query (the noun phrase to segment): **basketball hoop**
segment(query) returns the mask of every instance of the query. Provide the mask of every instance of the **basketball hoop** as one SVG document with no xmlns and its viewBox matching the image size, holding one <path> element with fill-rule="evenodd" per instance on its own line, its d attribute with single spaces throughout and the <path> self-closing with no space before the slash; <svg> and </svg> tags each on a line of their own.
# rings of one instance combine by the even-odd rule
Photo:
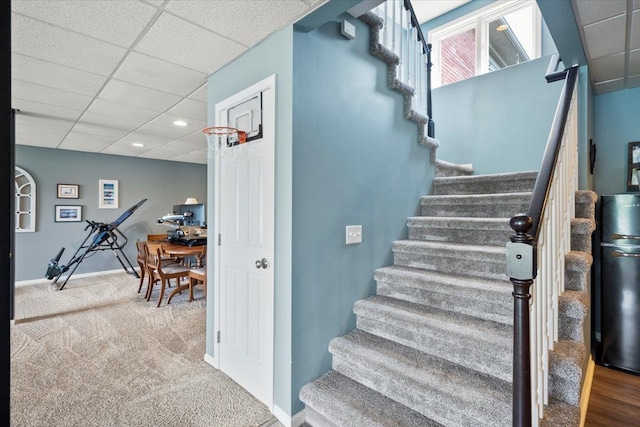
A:
<svg viewBox="0 0 640 427">
<path fill-rule="evenodd" d="M 215 158 L 216 155 L 222 157 L 233 154 L 233 147 L 246 142 L 246 132 L 230 127 L 219 127 L 215 126 L 202 129 L 207 139 L 208 149 L 208 158 Z"/>
</svg>

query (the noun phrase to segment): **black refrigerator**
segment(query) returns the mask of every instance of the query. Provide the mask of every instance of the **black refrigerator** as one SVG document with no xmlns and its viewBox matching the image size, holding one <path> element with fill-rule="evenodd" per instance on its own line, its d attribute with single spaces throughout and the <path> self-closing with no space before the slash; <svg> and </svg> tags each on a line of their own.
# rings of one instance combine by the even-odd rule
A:
<svg viewBox="0 0 640 427">
<path fill-rule="evenodd" d="M 596 282 L 595 296 L 596 308 L 595 318 L 600 321 L 599 330 L 598 357 L 603 365 L 640 375 L 640 194 L 602 195 L 599 202 L 599 252 L 597 261 L 599 278 Z"/>
</svg>

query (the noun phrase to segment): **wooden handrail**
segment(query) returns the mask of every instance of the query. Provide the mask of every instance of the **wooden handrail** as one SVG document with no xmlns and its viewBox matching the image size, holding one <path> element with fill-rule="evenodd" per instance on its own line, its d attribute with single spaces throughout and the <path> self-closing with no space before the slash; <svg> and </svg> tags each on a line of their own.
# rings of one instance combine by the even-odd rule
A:
<svg viewBox="0 0 640 427">
<path fill-rule="evenodd" d="M 530 234 L 533 236 L 535 241 L 537 241 L 540 228 L 540 219 L 546 205 L 551 183 L 551 179 L 557 160 L 573 94 L 578 71 L 578 67 L 572 67 L 565 71 L 565 81 L 557 107 L 542 161 L 541 167 L 536 179 L 531 200 L 527 212 L 527 216 L 531 217 L 533 224 Z"/>
</svg>

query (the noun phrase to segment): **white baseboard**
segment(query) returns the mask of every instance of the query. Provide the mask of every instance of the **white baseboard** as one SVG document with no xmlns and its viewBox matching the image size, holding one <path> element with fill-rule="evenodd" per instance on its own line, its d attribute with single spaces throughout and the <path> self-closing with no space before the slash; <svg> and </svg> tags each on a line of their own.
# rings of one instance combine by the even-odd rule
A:
<svg viewBox="0 0 640 427">
<path fill-rule="evenodd" d="M 204 357 L 204 361 L 210 365 L 215 368 L 217 368 L 217 363 L 215 357 L 210 355 L 207 353 L 205 353 Z"/>
<path fill-rule="evenodd" d="M 305 414 L 305 410 L 303 409 L 293 416 L 290 416 L 283 410 L 276 405 L 274 405 L 273 412 L 274 416 L 286 427 L 300 427 L 304 423 L 306 419 Z"/>
<path fill-rule="evenodd" d="M 592 357 L 590 357 L 585 375 L 585 379 L 583 384 L 580 402 L 581 416 L 580 423 L 580 427 L 584 427 L 589 403 L 590 396 L 593 380 L 595 368 L 595 363 Z"/>
<path fill-rule="evenodd" d="M 118 269 L 114 270 L 102 271 L 95 272 L 76 274 L 72 275 L 74 279 L 79 278 L 83 278 L 90 277 L 99 276 L 107 274 L 113 274 L 125 271 L 122 269 Z M 28 285 L 36 284 L 49 281 L 45 278 L 40 279 L 36 279 L 20 281 L 16 281 L 15 284 L 16 287 Z M 139 268 L 134 269 L 139 273 Z M 64 278 L 65 276 L 61 276 Z"/>
</svg>

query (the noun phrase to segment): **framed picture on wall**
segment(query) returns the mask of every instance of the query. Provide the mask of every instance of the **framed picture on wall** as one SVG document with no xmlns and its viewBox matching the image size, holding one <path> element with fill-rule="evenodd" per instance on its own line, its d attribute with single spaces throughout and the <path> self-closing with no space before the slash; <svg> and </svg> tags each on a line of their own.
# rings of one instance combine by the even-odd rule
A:
<svg viewBox="0 0 640 427">
<path fill-rule="evenodd" d="M 118 180 L 112 180 L 101 179 L 99 182 L 99 209 L 118 209 Z"/>
<path fill-rule="evenodd" d="M 79 198 L 79 185 L 73 184 L 57 184 L 57 198 L 68 198 L 75 199 Z"/>
<path fill-rule="evenodd" d="M 82 206 L 78 205 L 55 205 L 55 222 L 82 222 Z"/>
<path fill-rule="evenodd" d="M 639 181 L 638 176 L 640 173 L 640 141 L 638 142 L 630 142 L 628 145 L 628 155 L 627 178 L 627 192 L 636 191 L 640 191 Z"/>
</svg>

